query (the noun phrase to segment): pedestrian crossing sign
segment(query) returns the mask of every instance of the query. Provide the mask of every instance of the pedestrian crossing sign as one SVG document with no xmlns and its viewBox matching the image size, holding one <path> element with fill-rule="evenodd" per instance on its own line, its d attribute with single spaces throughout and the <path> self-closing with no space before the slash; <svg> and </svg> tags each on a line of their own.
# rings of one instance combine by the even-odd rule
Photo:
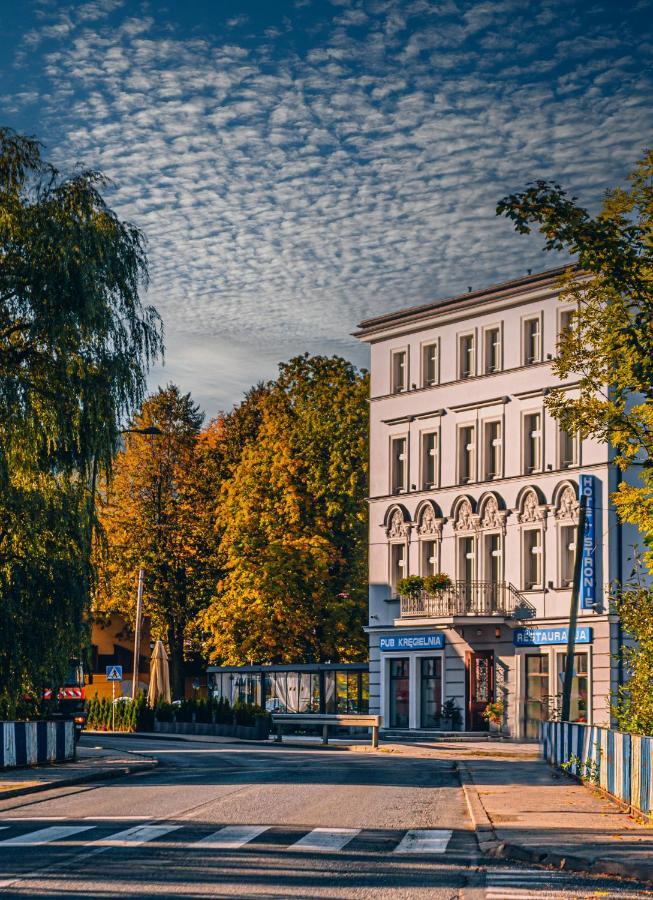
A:
<svg viewBox="0 0 653 900">
<path fill-rule="evenodd" d="M 106 677 L 107 681 L 122 681 L 123 676 L 122 671 L 122 665 L 115 665 L 111 666 L 106 666 Z"/>
</svg>

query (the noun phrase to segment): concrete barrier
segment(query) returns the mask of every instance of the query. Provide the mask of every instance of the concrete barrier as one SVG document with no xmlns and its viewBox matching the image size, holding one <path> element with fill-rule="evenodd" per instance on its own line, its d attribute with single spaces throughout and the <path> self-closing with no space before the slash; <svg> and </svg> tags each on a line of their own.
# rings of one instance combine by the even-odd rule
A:
<svg viewBox="0 0 653 900">
<path fill-rule="evenodd" d="M 74 722 L 68 721 L 8 722 L 0 722 L 0 768 L 22 767 L 64 761 L 75 757 L 75 745 Z"/>
</svg>

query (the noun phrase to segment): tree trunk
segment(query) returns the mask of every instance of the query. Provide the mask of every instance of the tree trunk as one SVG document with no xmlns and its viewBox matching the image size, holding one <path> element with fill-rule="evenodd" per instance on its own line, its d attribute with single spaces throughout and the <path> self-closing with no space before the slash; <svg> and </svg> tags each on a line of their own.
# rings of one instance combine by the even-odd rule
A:
<svg viewBox="0 0 653 900">
<path fill-rule="evenodd" d="M 168 627 L 168 642 L 170 654 L 169 658 L 171 691 L 173 700 L 183 699 L 185 691 L 184 676 L 183 641 L 183 633 L 179 634 L 173 625 Z"/>
</svg>

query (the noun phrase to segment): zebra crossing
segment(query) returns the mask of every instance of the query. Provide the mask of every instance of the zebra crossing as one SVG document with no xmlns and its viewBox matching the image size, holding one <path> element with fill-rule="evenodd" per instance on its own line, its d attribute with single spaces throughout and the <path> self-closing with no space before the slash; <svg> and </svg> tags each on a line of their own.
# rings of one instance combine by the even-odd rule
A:
<svg viewBox="0 0 653 900">
<path fill-rule="evenodd" d="M 184 850 L 213 851 L 264 848 L 270 842 L 278 849 L 317 853 L 336 853 L 343 850 L 374 850 L 375 846 L 387 852 L 400 854 L 441 855 L 447 852 L 454 831 L 448 829 L 418 829 L 402 831 L 379 831 L 357 828 L 317 827 L 309 830 L 268 825 L 224 825 L 205 834 L 209 826 L 198 826 L 192 823 L 149 820 L 136 824 L 125 817 L 122 828 L 115 830 L 118 820 L 97 817 L 72 822 L 60 819 L 5 819 L 0 832 L 0 866 L 11 850 L 39 847 L 70 847 L 72 842 L 76 848 L 133 848 L 165 841 L 182 846 Z"/>
<path fill-rule="evenodd" d="M 512 866 L 504 866 L 486 869 L 485 900 L 573 900 L 590 900 L 590 898 L 618 898 L 618 900 L 644 900 L 651 897 L 650 891 L 643 892 L 614 881 L 610 882 L 607 891 L 604 883 L 596 883 L 586 877 L 563 871 Z"/>
</svg>

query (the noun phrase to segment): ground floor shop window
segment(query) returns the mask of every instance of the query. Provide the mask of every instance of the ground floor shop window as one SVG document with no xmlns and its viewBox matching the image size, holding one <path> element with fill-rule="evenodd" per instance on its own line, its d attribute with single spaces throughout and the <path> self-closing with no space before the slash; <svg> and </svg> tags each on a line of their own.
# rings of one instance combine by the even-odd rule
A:
<svg viewBox="0 0 653 900">
<path fill-rule="evenodd" d="M 549 656 L 545 654 L 528 654 L 525 659 L 526 688 L 525 695 L 525 738 L 530 739 L 537 739 L 539 735 L 539 724 L 547 718 L 549 699 Z"/>
<path fill-rule="evenodd" d="M 442 661 L 440 657 L 420 658 L 420 727 L 425 728 L 437 727 L 440 723 L 441 711 L 442 683 Z"/>
<path fill-rule="evenodd" d="M 574 661 L 569 721 L 574 722 L 585 723 L 589 721 L 589 690 L 588 653 L 583 652 L 574 654 Z M 557 685 L 560 695 L 562 692 L 566 662 L 566 654 L 558 654 L 557 659 Z"/>
<path fill-rule="evenodd" d="M 407 728 L 409 724 L 409 661 L 406 657 L 398 659 L 391 659 L 389 665 L 389 680 L 390 720 L 390 728 Z"/>
</svg>

